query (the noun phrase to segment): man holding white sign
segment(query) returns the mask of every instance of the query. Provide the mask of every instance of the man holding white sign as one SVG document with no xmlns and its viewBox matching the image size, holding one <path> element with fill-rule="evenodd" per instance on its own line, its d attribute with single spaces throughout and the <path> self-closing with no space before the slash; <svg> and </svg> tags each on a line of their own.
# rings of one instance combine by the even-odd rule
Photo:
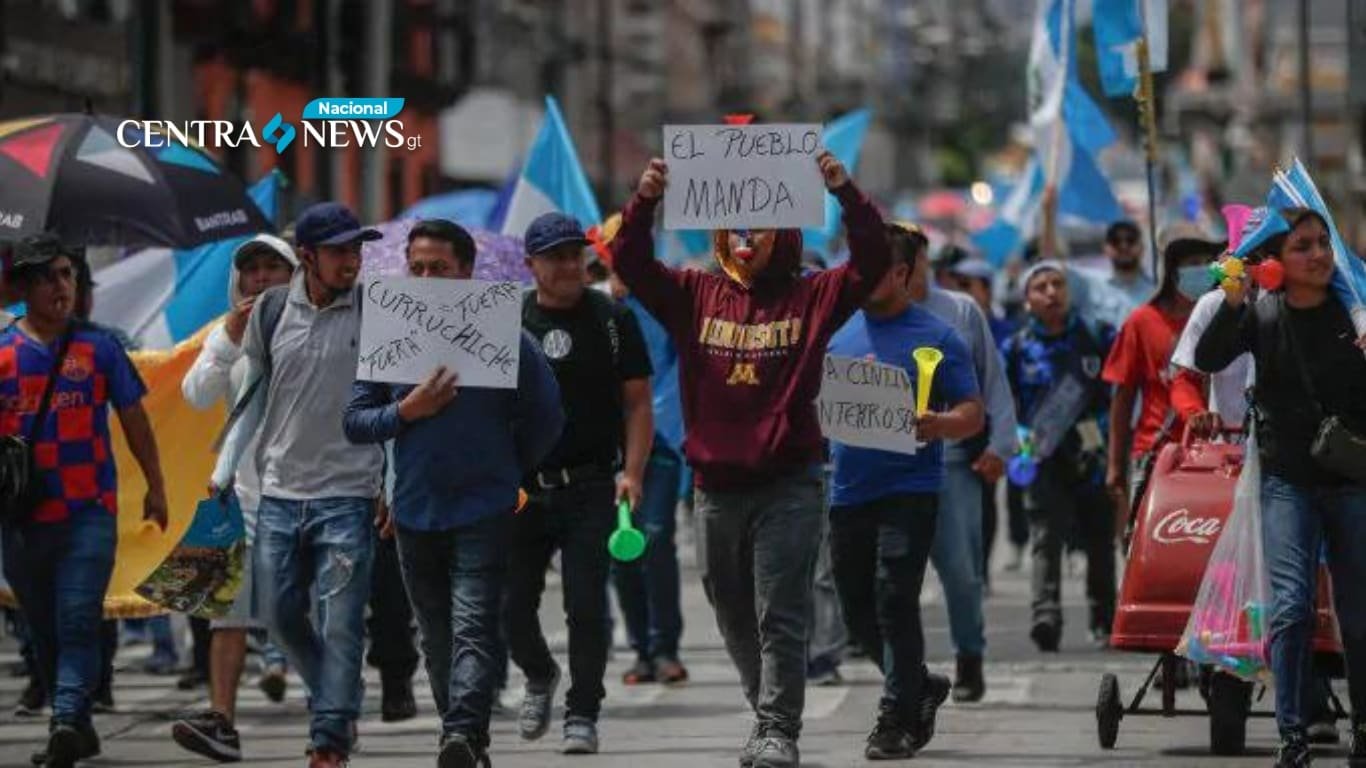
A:
<svg viewBox="0 0 1366 768">
<path fill-rule="evenodd" d="M 686 433 L 685 452 L 696 474 L 696 507 L 704 587 L 757 722 L 739 757 L 742 766 L 792 768 L 798 765 L 807 668 L 808 605 L 821 532 L 823 446 L 816 406 L 826 345 L 838 327 L 856 311 L 887 269 L 888 253 L 881 215 L 829 151 L 818 155 L 792 154 L 782 163 L 816 169 L 843 206 L 851 253 L 849 263 L 808 277 L 800 274 L 801 232 L 795 229 L 715 230 L 713 237 L 722 275 L 669 269 L 654 259 L 653 218 L 665 190 L 668 167 L 661 158 L 650 161 L 611 247 L 618 276 L 674 339 L 678 352 Z M 734 220 L 734 226 L 772 226 L 770 218 Z M 668 198 L 686 193 L 672 186 Z"/>
<path fill-rule="evenodd" d="M 917 259 L 925 259 L 924 235 L 899 225 L 889 225 L 892 266 L 864 306 L 831 340 L 827 361 L 848 361 L 842 366 L 827 362 L 829 375 L 859 382 L 853 403 L 836 402 L 822 390 L 821 407 L 834 465 L 830 518 L 832 561 L 848 626 L 869 657 L 885 672 L 884 690 L 876 722 L 864 752 L 867 759 L 907 759 L 933 737 L 936 711 L 951 690 L 948 678 L 926 672 L 919 597 L 935 534 L 938 498 L 946 477 L 942 440 L 969 437 L 983 428 L 984 410 L 968 347 L 950 326 L 912 303 L 912 281 Z M 916 380 L 917 368 L 910 354 L 919 347 L 938 349 L 943 357 L 933 372 L 928 403 L 939 409 L 915 414 L 909 382 Z M 891 392 L 909 415 L 893 410 L 882 392 Z M 916 450 L 916 436 L 925 443 Z"/>
<path fill-rule="evenodd" d="M 395 483 L 392 512 L 407 595 L 415 610 L 433 695 L 442 719 L 441 766 L 477 766 L 489 746 L 489 720 L 501 664 L 499 622 L 508 555 L 508 538 L 523 472 L 535 466 L 555 444 L 564 421 L 554 376 L 532 337 L 519 331 L 520 350 L 515 389 L 457 385 L 458 375 L 438 365 L 418 387 L 356 380 L 343 422 L 348 439 L 360 443 L 380 443 L 394 439 Z M 452 222 L 422 221 L 410 231 L 407 253 L 408 274 L 432 285 L 471 280 L 476 247 L 469 233 Z"/>
</svg>

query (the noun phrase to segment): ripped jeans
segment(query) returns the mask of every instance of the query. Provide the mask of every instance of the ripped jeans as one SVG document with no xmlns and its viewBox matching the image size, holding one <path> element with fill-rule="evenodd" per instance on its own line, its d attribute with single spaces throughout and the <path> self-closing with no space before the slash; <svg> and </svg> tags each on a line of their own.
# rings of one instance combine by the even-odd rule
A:
<svg viewBox="0 0 1366 768">
<path fill-rule="evenodd" d="M 364 614 L 370 590 L 374 540 L 373 527 L 374 499 L 338 498 L 296 501 L 264 497 L 259 507 L 255 555 L 263 612 L 273 637 L 277 638 L 310 692 L 310 739 L 313 749 L 325 748 L 349 755 L 352 744 L 352 726 L 360 715 L 363 695 Z"/>
</svg>

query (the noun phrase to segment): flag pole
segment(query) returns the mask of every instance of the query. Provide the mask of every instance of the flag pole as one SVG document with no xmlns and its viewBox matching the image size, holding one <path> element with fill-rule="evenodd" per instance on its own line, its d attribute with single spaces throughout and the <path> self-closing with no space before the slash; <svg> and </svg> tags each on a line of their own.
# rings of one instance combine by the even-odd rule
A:
<svg viewBox="0 0 1366 768">
<path fill-rule="evenodd" d="M 1143 135 L 1145 158 L 1148 207 L 1148 229 L 1153 276 L 1156 280 L 1159 275 L 1159 258 L 1156 231 L 1156 187 L 1155 178 L 1157 155 L 1157 136 L 1153 81 L 1149 56 L 1147 30 L 1135 45 L 1139 67 L 1139 80 L 1135 97 L 1139 109 L 1140 129 Z"/>
</svg>

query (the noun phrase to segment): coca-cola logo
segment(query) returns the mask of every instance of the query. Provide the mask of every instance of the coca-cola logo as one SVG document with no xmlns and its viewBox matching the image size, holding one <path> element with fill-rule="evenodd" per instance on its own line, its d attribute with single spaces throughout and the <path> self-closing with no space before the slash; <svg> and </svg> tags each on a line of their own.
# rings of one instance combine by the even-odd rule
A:
<svg viewBox="0 0 1366 768">
<path fill-rule="evenodd" d="M 1159 543 L 1168 544 L 1183 542 L 1191 542 L 1201 544 L 1209 544 L 1218 534 L 1222 525 L 1221 519 L 1214 517 L 1196 517 L 1191 515 L 1188 509 L 1182 508 L 1173 511 L 1161 518 L 1153 529 L 1152 538 Z"/>
</svg>

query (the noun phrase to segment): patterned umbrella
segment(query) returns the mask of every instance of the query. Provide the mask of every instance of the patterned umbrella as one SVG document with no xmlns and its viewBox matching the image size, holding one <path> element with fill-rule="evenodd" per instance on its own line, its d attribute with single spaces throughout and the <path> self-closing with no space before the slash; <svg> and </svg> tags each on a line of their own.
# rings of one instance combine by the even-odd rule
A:
<svg viewBox="0 0 1366 768">
<path fill-rule="evenodd" d="M 242 182 L 224 171 L 209 155 L 129 124 L 123 138 L 154 146 L 124 147 L 117 141 L 119 119 L 80 113 L 27 118 L 0 123 L 0 239 L 16 240 L 44 231 L 54 232 L 71 245 L 164 245 L 184 248 L 270 229 L 269 224 L 251 200 Z"/>
<path fill-rule="evenodd" d="M 470 231 L 476 243 L 475 279 L 531 283 L 533 278 L 524 261 L 525 253 L 521 239 L 485 230 L 475 229 Z M 362 278 L 406 275 L 406 249 L 408 232 L 417 221 L 411 219 L 397 219 L 376 226 L 384 238 L 363 244 Z"/>
</svg>

